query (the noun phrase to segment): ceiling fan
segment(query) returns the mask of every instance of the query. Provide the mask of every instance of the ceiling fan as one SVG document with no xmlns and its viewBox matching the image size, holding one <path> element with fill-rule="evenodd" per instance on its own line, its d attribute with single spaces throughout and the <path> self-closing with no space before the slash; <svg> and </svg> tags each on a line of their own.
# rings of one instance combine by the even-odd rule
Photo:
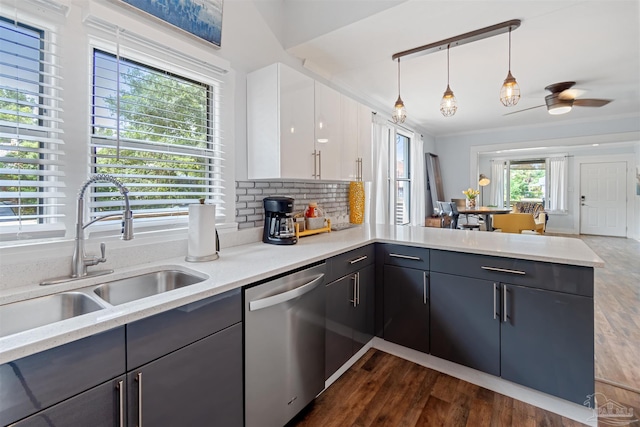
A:
<svg viewBox="0 0 640 427">
<path fill-rule="evenodd" d="M 544 89 L 552 93 L 545 96 L 545 104 L 536 106 L 521 110 L 505 114 L 505 116 L 518 113 L 529 110 L 546 106 L 549 114 L 558 115 L 567 113 L 571 110 L 573 106 L 590 107 L 601 107 L 611 102 L 613 100 L 599 99 L 576 99 L 583 91 L 575 89 L 571 89 L 577 82 L 561 82 L 549 85 Z"/>
</svg>

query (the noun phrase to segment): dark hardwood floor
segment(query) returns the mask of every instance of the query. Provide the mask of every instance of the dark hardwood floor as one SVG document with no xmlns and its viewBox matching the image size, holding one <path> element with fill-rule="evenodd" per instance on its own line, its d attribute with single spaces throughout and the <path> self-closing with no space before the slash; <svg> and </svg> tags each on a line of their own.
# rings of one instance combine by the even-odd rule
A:
<svg viewBox="0 0 640 427">
<path fill-rule="evenodd" d="M 582 424 L 536 407 L 374 349 L 368 352 L 288 426 L 504 426 L 578 426 Z M 606 267 L 595 269 L 595 318 L 596 392 L 634 412 L 634 419 L 640 418 L 640 243 L 630 239 L 592 236 L 578 236 L 605 261 Z M 604 427 L 614 425 L 610 419 L 600 419 L 598 425 Z M 640 427 L 640 420 L 619 425 Z"/>
<path fill-rule="evenodd" d="M 498 426 L 581 426 L 582 424 L 478 386 L 377 350 L 371 349 L 317 399 L 314 403 L 290 423 L 287 427 L 405 426 L 457 426 L 461 427 Z"/>
</svg>

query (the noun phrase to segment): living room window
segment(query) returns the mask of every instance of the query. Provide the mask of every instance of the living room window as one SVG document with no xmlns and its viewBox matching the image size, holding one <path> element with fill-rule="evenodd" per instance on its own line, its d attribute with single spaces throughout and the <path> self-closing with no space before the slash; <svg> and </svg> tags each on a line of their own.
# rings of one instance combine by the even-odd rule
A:
<svg viewBox="0 0 640 427">
<path fill-rule="evenodd" d="M 60 222 L 63 216 L 58 209 L 63 203 L 63 144 L 60 114 L 62 101 L 59 83 L 59 61 L 54 31 L 30 25 L 22 21 L 17 11 L 11 19 L 0 16 L 0 224 L 0 240 L 13 240 L 64 235 L 64 225 Z"/>
<path fill-rule="evenodd" d="M 546 159 L 536 159 L 534 160 L 516 160 L 510 161 L 505 169 L 507 187 L 506 196 L 507 206 L 511 206 L 516 202 L 539 202 L 544 203 L 546 191 Z"/>
<path fill-rule="evenodd" d="M 160 221 L 185 221 L 189 206 L 203 198 L 218 205 L 217 216 L 223 217 L 222 200 L 224 191 L 222 146 L 219 131 L 219 98 L 220 85 L 213 82 L 204 83 L 153 67 L 96 48 L 93 53 L 93 103 L 91 153 L 92 172 L 112 174 L 130 189 L 132 209 L 136 218 L 143 218 L 147 225 Z M 96 217 L 110 211 L 121 211 L 122 199 L 114 195 L 115 187 L 98 183 L 94 185 L 90 206 L 91 216 Z"/>
</svg>

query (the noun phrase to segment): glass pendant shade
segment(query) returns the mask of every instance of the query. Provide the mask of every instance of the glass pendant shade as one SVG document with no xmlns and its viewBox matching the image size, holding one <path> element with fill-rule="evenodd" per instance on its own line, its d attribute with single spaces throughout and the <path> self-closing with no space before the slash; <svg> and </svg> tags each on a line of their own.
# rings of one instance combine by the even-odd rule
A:
<svg viewBox="0 0 640 427">
<path fill-rule="evenodd" d="M 508 107 L 513 106 L 517 104 L 520 98 L 520 89 L 518 84 L 516 80 L 509 70 L 509 72 L 501 88 L 500 93 L 500 100 L 504 106 Z"/>
<path fill-rule="evenodd" d="M 456 113 L 457 109 L 457 102 L 452 90 L 449 85 L 449 52 L 450 46 L 447 46 L 447 87 L 443 95 L 440 105 L 440 111 L 444 117 L 451 117 Z"/>
<path fill-rule="evenodd" d="M 406 118 L 406 109 L 402 100 L 399 96 L 395 104 L 394 109 L 392 115 L 392 119 L 394 123 L 404 123 L 404 122 Z"/>
<path fill-rule="evenodd" d="M 500 91 L 500 100 L 503 105 L 507 107 L 515 106 L 518 102 L 520 98 L 520 89 L 518 84 L 516 80 L 511 73 L 510 67 L 511 59 L 511 28 L 509 28 L 509 69 L 507 77 L 505 79 Z"/>
<path fill-rule="evenodd" d="M 457 102 L 455 97 L 448 84 L 440 104 L 440 111 L 444 117 L 448 117 L 452 116 L 456 113 L 457 109 Z"/>
<path fill-rule="evenodd" d="M 400 58 L 398 58 L 398 97 L 395 103 L 394 108 L 392 115 L 392 121 L 395 123 L 404 123 L 406 116 L 406 109 L 400 95 Z"/>
</svg>

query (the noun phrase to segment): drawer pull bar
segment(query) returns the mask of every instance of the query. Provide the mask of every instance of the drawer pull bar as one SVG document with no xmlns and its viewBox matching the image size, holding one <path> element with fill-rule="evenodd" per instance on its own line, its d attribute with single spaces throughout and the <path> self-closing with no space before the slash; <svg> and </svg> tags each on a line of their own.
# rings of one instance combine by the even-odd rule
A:
<svg viewBox="0 0 640 427">
<path fill-rule="evenodd" d="M 422 261 L 422 259 L 418 257 L 405 255 L 400 254 L 390 253 L 389 256 L 391 257 L 405 259 L 417 261 Z"/>
<path fill-rule="evenodd" d="M 493 286 L 493 319 L 495 320 L 497 317 L 497 303 L 496 305 L 497 289 L 498 285 L 494 281 Z"/>
<path fill-rule="evenodd" d="M 142 372 L 138 372 L 136 375 L 136 380 L 138 383 L 138 426 L 136 427 L 141 427 L 143 426 L 142 405 Z"/>
<path fill-rule="evenodd" d="M 506 285 L 503 285 L 503 322 L 506 323 L 508 319 L 507 316 L 507 295 L 508 289 Z"/>
<path fill-rule="evenodd" d="M 524 275 L 526 274 L 526 272 L 517 270 L 513 270 L 500 268 L 485 266 L 481 266 L 481 269 L 486 270 L 513 274 Z"/>
<path fill-rule="evenodd" d="M 119 425 L 120 427 L 124 427 L 124 387 L 123 380 L 119 380 L 121 381 L 118 381 L 117 386 L 119 393 Z"/>
<path fill-rule="evenodd" d="M 423 304 L 427 305 L 427 273 L 425 272 L 423 272 Z"/>
<path fill-rule="evenodd" d="M 350 264 L 352 265 L 364 260 L 365 260 L 369 257 L 367 255 L 363 255 L 363 256 L 357 258 L 349 261 Z"/>
</svg>

